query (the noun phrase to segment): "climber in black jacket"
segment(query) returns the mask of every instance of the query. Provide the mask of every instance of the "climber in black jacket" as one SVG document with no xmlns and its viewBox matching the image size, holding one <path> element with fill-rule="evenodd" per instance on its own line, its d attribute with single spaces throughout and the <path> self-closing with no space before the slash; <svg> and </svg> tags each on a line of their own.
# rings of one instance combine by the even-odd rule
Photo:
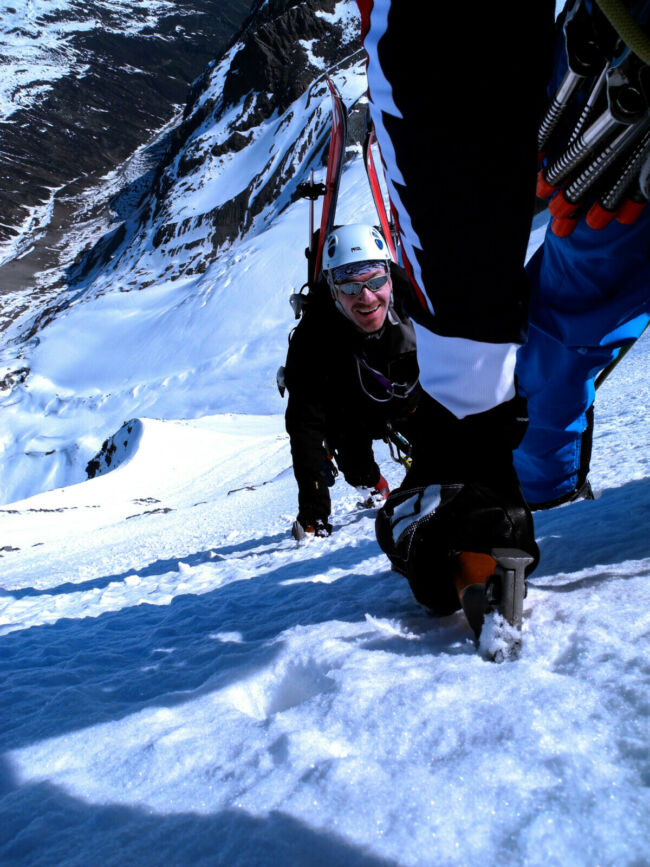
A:
<svg viewBox="0 0 650 867">
<path fill-rule="evenodd" d="M 360 489 L 365 500 L 382 503 L 389 489 L 373 456 L 373 440 L 386 438 L 389 424 L 411 440 L 415 426 L 412 416 L 421 395 L 414 330 L 409 318 L 399 311 L 399 302 L 395 299 L 394 284 L 405 278 L 391 261 L 384 239 L 375 228 L 361 223 L 337 228 L 325 242 L 323 269 L 328 285 L 322 281 L 310 299 L 309 306 L 291 338 L 285 369 L 285 382 L 289 395 L 285 426 L 290 436 L 294 471 L 298 486 L 299 510 L 294 535 L 305 531 L 327 536 L 331 531 L 329 490 L 338 467 L 348 483 Z"/>
</svg>

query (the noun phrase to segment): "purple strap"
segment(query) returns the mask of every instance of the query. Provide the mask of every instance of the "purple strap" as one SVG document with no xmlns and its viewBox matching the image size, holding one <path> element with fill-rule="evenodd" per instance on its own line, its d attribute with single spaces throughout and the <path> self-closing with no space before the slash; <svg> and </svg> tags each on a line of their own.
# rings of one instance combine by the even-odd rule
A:
<svg viewBox="0 0 650 867">
<path fill-rule="evenodd" d="M 391 398 L 393 397 L 403 399 L 409 396 L 417 385 L 417 380 L 412 385 L 408 386 L 391 382 L 380 372 L 371 367 L 366 361 L 355 353 L 354 356 L 358 363 L 364 367 L 385 389 L 389 394 Z M 401 393 L 396 392 L 396 388 L 400 389 Z"/>
</svg>

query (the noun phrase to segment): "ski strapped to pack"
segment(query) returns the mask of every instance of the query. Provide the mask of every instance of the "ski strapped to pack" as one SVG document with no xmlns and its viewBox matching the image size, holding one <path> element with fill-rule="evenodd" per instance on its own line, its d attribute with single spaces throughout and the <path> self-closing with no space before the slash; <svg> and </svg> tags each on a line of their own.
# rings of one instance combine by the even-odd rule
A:
<svg viewBox="0 0 650 867">
<path fill-rule="evenodd" d="M 325 78 L 331 97 L 331 125 L 327 161 L 326 179 L 325 183 L 314 181 L 314 169 L 310 170 L 309 180 L 298 184 L 296 192 L 298 197 L 308 199 L 310 203 L 309 216 L 309 236 L 306 254 L 308 265 L 307 282 L 298 290 L 293 290 L 289 299 L 296 320 L 300 318 L 308 301 L 309 292 L 315 288 L 321 275 L 324 241 L 334 225 L 340 180 L 344 159 L 347 134 L 347 112 L 339 92 L 328 74 Z M 317 237 L 316 248 L 314 250 L 315 228 L 314 211 L 315 201 L 323 197 L 320 228 Z"/>
<path fill-rule="evenodd" d="M 309 179 L 297 185 L 297 197 L 308 199 L 310 203 L 309 218 L 309 240 L 306 252 L 308 263 L 307 282 L 298 290 L 291 291 L 290 302 L 296 319 L 300 318 L 308 300 L 309 292 L 315 288 L 322 276 L 323 252 L 325 241 L 336 225 L 336 211 L 347 137 L 347 110 L 340 94 L 330 75 L 326 74 L 325 79 L 331 98 L 331 122 L 325 183 L 314 181 L 314 169 L 310 171 Z M 380 227 L 392 260 L 398 263 L 398 223 L 390 201 L 388 211 L 385 204 L 380 180 L 373 154 L 374 130 L 368 111 L 366 117 L 366 134 L 364 142 L 364 163 L 373 200 L 377 213 Z M 319 232 L 314 232 L 315 222 L 314 215 L 315 203 L 319 198 L 323 199 Z"/>
<path fill-rule="evenodd" d="M 391 257 L 394 262 L 398 262 L 396 250 L 397 236 L 394 217 L 390 222 L 386 209 L 380 183 L 373 156 L 372 147 L 374 140 L 374 127 L 368 110 L 366 116 L 367 127 L 363 150 L 365 167 L 370 188 L 384 238 L 388 246 Z M 391 217 L 393 216 L 391 205 Z"/>
<path fill-rule="evenodd" d="M 326 81 L 329 89 L 332 102 L 332 120 L 321 221 L 313 273 L 310 277 L 314 285 L 320 277 L 322 268 L 322 256 L 325 239 L 330 233 L 334 225 L 341 176 L 347 136 L 347 112 L 339 91 L 328 75 Z"/>
<path fill-rule="evenodd" d="M 647 31 L 650 14 L 650 0 L 632 3 L 635 18 L 622 6 L 625 13 L 637 26 L 635 45 L 643 55 L 636 54 L 624 37 L 631 31 L 619 32 L 610 22 L 613 18 L 599 7 L 613 5 L 606 0 L 574 0 L 566 15 L 563 27 L 568 68 L 540 126 L 538 144 L 541 166 L 538 178 L 537 196 L 549 200 L 553 232 L 560 237 L 570 235 L 582 215 L 591 229 L 600 230 L 614 219 L 628 225 L 636 220 L 648 201 L 648 192 L 639 179 L 650 157 L 650 68 L 645 54 L 639 47 L 645 34 L 639 21 Z M 567 128 L 569 116 L 577 114 L 577 121 Z M 621 6 L 620 0 L 613 0 L 614 6 Z"/>
</svg>

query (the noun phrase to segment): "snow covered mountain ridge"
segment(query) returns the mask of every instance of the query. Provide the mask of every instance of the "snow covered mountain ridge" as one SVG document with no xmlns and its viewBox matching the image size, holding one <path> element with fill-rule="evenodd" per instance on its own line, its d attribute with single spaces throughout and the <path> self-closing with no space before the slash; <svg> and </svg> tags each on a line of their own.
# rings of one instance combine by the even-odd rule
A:
<svg viewBox="0 0 650 867">
<path fill-rule="evenodd" d="M 3 152 L 3 183 L 1 192 L 0 262 L 22 237 L 34 232 L 36 219 L 44 226 L 49 212 L 38 205 L 59 206 L 116 166 L 171 118 L 186 99 L 188 86 L 210 60 L 223 51 L 251 8 L 252 0 L 91 0 L 22 0 L 0 0 L 0 141 Z M 10 275 L 18 285 L 18 272 Z"/>
<path fill-rule="evenodd" d="M 363 93 L 364 81 L 356 22 L 349 5 L 332 2 L 264 2 L 260 4 L 243 35 L 218 63 L 213 64 L 196 83 L 182 123 L 175 131 L 172 143 L 159 169 L 156 183 L 142 210 L 136 237 L 123 253 L 135 263 L 131 284 L 141 288 L 146 284 L 147 255 L 151 246 L 167 260 L 164 276 L 172 278 L 204 271 L 234 240 L 262 232 L 291 200 L 307 168 L 320 160 L 327 131 L 328 109 L 324 70 L 352 73 L 359 78 L 359 93 Z M 82 264 L 81 273 L 88 273 L 89 262 Z"/>
<path fill-rule="evenodd" d="M 286 299 L 289 288 L 304 283 L 307 203 L 292 201 L 297 186 L 313 168 L 321 172 L 329 130 L 330 103 L 323 72 L 331 70 L 349 108 L 362 103 L 366 86 L 363 59 L 359 49 L 356 3 L 330 0 L 263 0 L 250 17 L 238 41 L 196 81 L 181 122 L 165 135 L 160 161 L 144 186 L 134 170 L 127 186 L 115 191 L 111 207 L 121 218 L 51 284 L 47 303 L 22 297 L 23 312 L 14 311 L 0 370 L 3 460 L 0 471 L 3 502 L 84 478 L 84 468 L 103 442 L 128 418 L 144 415 L 191 418 L 220 411 L 239 411 L 250 406 L 247 394 L 257 394 L 257 411 L 281 412 L 281 404 L 272 384 L 276 367 L 282 362 L 292 317 Z M 233 292 L 250 300 L 248 311 L 231 303 Z M 351 196 L 345 206 L 356 209 L 358 196 L 368 202 L 366 189 Z"/>
</svg>

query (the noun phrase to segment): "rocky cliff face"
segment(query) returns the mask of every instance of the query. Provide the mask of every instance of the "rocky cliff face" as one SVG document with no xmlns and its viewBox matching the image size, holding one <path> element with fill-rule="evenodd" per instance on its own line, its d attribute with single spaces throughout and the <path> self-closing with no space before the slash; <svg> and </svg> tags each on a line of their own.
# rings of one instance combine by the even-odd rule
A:
<svg viewBox="0 0 650 867">
<path fill-rule="evenodd" d="M 171 119 L 186 102 L 189 87 L 205 66 L 225 49 L 249 13 L 254 0 L 83 0 L 62 0 L 56 3 L 37 0 L 5 8 L 0 26 L 2 41 L 0 60 L 0 148 L 2 152 L 0 195 L 0 259 L 3 294 L 29 285 L 37 271 L 59 264 L 52 252 L 61 236 L 78 223 L 78 213 L 87 206 L 83 196 L 104 176 L 119 165 Z"/>
<path fill-rule="evenodd" d="M 166 277 L 175 277 L 204 271 L 223 248 L 252 229 L 260 230 L 290 201 L 310 162 L 322 158 L 329 128 L 329 104 L 325 79 L 326 70 L 363 79 L 364 74 L 355 3 L 340 0 L 261 0 L 240 37 L 220 61 L 211 65 L 195 86 L 182 123 L 174 131 L 169 148 L 159 166 L 152 193 L 144 203 L 139 220 L 139 232 L 167 260 Z M 125 248 L 134 261 L 133 280 L 128 289 L 146 285 L 144 258 L 135 252 L 137 246 L 126 238 L 116 239 L 111 249 L 97 248 L 83 260 L 75 276 L 79 280 Z"/>
<path fill-rule="evenodd" d="M 204 272 L 221 252 L 245 233 L 262 230 L 290 201 L 310 165 L 322 165 L 329 129 L 329 102 L 325 72 L 358 80 L 357 95 L 366 88 L 355 0 L 258 0 L 236 38 L 222 56 L 212 59 L 192 87 L 181 120 L 132 156 L 97 186 L 84 190 L 102 166 L 112 165 L 143 136 L 160 124 L 198 61 L 205 59 L 209 44 L 218 50 L 215 27 L 203 29 L 191 70 L 188 58 L 176 54 L 171 34 L 184 27 L 187 41 L 193 39 L 188 25 L 219 5 L 221 23 L 243 16 L 244 0 L 194 0 L 186 5 L 165 0 L 176 11 L 164 19 L 166 27 L 120 36 L 93 31 L 78 39 L 95 48 L 87 76 L 53 83 L 48 97 L 34 106 L 13 114 L 3 129 L 14 157 L 6 171 L 12 176 L 13 192 L 7 196 L 18 220 L 21 209 L 73 173 L 77 177 L 57 189 L 43 229 L 36 218 L 20 249 L 0 263 L 3 292 L 0 331 L 14 324 L 24 338 L 31 338 L 74 299 L 90 291 L 110 291 L 118 281 L 121 292 L 145 287 L 161 280 Z M 127 55 L 141 64 L 126 76 Z M 23 147 L 27 155 L 20 166 L 16 153 Z M 47 108 L 58 122 L 43 121 Z M 4 232 L 13 232 L 10 218 Z M 111 43 L 112 54 L 100 47 Z M 94 7 L 110 6 L 97 0 Z"/>
<path fill-rule="evenodd" d="M 286 334 L 292 323 L 285 293 L 304 278 L 308 207 L 303 201 L 291 207 L 299 184 L 314 170 L 321 181 L 330 131 L 331 103 L 325 75 L 330 73 L 349 109 L 364 108 L 365 61 L 359 47 L 357 9 L 353 0 L 260 0 L 240 35 L 220 58 L 213 60 L 195 83 L 181 120 L 138 151 L 103 182 L 102 194 L 109 194 L 113 224 L 100 220 L 90 240 L 84 224 L 61 232 L 60 242 L 69 261 L 81 250 L 73 265 L 42 271 L 43 286 L 19 296 L 22 307 L 6 327 L 0 350 L 0 420 L 3 424 L 3 458 L 0 462 L 0 481 L 8 499 L 79 480 L 90 457 L 124 419 L 144 416 L 191 418 L 216 412 L 249 411 L 251 388 L 259 395 L 260 412 L 278 411 L 279 395 L 272 382 L 286 350 Z M 361 208 L 368 191 L 358 164 L 343 179 L 347 194 L 341 204 L 352 213 Z M 25 461 L 33 463 L 28 488 L 23 485 Z M 90 193 L 90 210 L 103 200 Z"/>
</svg>

